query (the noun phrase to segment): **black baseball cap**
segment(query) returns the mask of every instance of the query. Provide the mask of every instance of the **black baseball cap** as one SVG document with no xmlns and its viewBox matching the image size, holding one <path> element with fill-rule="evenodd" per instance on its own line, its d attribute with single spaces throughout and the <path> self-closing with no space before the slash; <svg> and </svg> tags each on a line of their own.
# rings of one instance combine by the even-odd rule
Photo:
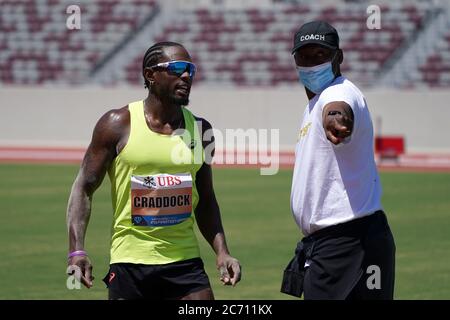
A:
<svg viewBox="0 0 450 320">
<path fill-rule="evenodd" d="M 339 49 L 339 37 L 337 32 L 335 28 L 328 23 L 324 21 L 313 21 L 304 24 L 300 28 L 296 33 L 294 39 L 294 46 L 292 50 L 292 54 L 301 47 L 307 44 L 318 44 L 327 47 L 331 49 Z"/>
</svg>

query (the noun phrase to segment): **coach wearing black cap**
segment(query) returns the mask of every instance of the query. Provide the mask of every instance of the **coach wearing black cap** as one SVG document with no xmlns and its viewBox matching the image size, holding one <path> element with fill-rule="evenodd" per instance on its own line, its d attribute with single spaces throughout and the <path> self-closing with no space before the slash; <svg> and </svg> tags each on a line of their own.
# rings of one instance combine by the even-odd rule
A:
<svg viewBox="0 0 450 320">
<path fill-rule="evenodd" d="M 295 35 L 293 53 L 300 81 L 304 86 L 309 101 L 304 112 L 297 144 L 291 194 L 291 207 L 296 222 L 305 236 L 298 244 L 293 258 L 285 270 L 281 291 L 299 297 L 303 294 L 305 299 L 393 299 L 395 250 L 394 240 L 381 204 L 381 185 L 374 159 L 373 146 L 373 127 L 369 111 L 363 94 L 353 83 L 340 74 L 340 66 L 344 56 L 339 46 L 339 37 L 335 28 L 323 21 L 313 21 L 303 25 Z"/>
</svg>

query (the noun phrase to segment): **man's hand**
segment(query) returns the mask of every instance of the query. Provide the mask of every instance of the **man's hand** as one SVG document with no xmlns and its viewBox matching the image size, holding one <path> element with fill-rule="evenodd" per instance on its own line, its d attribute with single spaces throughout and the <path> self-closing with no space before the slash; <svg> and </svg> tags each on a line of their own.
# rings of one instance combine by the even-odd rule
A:
<svg viewBox="0 0 450 320">
<path fill-rule="evenodd" d="M 346 138 L 352 135 L 354 118 L 353 113 L 350 106 L 346 103 L 342 101 L 338 101 L 327 104 L 324 108 L 323 111 L 323 126 L 328 140 L 336 145 L 342 142 Z"/>
<path fill-rule="evenodd" d="M 239 261 L 227 254 L 224 254 L 217 256 L 217 262 L 216 260 L 217 267 L 220 273 L 220 279 L 224 285 L 230 285 L 235 286 L 241 279 L 241 267 Z"/>
<path fill-rule="evenodd" d="M 93 286 L 93 282 L 94 278 L 92 274 L 93 267 L 91 263 L 89 258 L 86 256 L 75 256 L 71 258 L 69 258 L 68 263 L 69 266 L 76 266 L 80 269 L 81 273 L 81 278 L 79 279 L 82 284 L 87 288 L 89 288 Z"/>
</svg>

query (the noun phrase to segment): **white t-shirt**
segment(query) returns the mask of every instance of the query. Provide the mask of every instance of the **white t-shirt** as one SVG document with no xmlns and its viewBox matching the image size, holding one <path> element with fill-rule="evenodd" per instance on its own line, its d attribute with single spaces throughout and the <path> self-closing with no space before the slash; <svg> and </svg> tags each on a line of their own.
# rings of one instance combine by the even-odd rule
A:
<svg viewBox="0 0 450 320">
<path fill-rule="evenodd" d="M 291 208 L 296 221 L 305 236 L 325 227 L 345 222 L 371 214 L 381 209 L 381 186 L 374 159 L 373 134 L 373 127 L 369 111 L 364 96 L 356 86 L 346 78 L 341 76 L 335 79 L 330 86 L 310 100 L 305 110 L 295 152 L 295 166 L 293 176 L 291 195 Z M 344 101 L 352 108 L 354 116 L 354 125 L 352 134 L 343 142 L 337 145 L 332 144 L 327 138 L 323 127 L 322 114 L 324 106 L 333 101 Z"/>
</svg>

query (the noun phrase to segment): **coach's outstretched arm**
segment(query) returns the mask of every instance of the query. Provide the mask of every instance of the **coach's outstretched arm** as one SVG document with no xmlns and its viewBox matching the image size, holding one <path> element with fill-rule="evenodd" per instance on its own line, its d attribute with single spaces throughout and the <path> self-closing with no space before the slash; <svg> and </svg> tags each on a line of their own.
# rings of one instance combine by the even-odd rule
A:
<svg viewBox="0 0 450 320">
<path fill-rule="evenodd" d="M 213 187 L 212 174 L 210 158 L 214 155 L 214 148 L 211 155 L 206 155 L 207 160 L 198 171 L 196 175 L 196 185 L 199 196 L 199 200 L 195 212 L 198 227 L 204 237 L 212 247 L 216 254 L 216 265 L 220 273 L 220 279 L 224 285 L 230 285 L 234 286 L 241 280 L 241 267 L 239 261 L 231 256 L 228 249 L 221 219 L 220 210 L 215 195 Z M 199 119 L 202 123 L 203 132 L 211 129 L 210 123 L 203 119 Z M 204 150 L 207 148 L 208 142 L 203 141 Z M 210 143 L 214 143 L 214 137 L 211 137 Z"/>
<path fill-rule="evenodd" d="M 98 122 L 94 130 L 91 142 L 87 150 L 81 165 L 79 172 L 73 185 L 68 203 L 67 214 L 67 223 L 69 239 L 69 253 L 80 250 L 84 250 L 84 245 L 86 230 L 90 219 L 92 197 L 95 191 L 101 184 L 106 172 L 117 153 L 116 148 L 124 132 L 117 131 L 128 127 L 121 125 L 127 116 L 122 109 L 109 111 Z M 78 255 L 68 258 L 68 265 L 77 265 L 81 270 L 81 277 L 80 281 L 89 289 L 92 285 L 92 265 L 89 259 L 86 255 Z"/>
</svg>

